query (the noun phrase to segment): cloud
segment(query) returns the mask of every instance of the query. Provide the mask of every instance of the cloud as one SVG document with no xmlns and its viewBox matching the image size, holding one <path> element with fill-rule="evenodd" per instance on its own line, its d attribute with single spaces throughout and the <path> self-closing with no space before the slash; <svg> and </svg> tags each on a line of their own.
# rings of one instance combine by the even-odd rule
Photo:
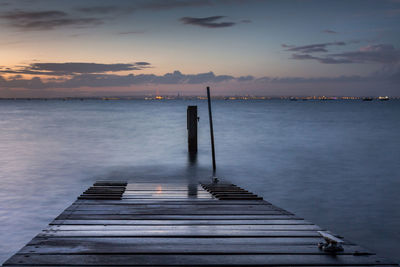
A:
<svg viewBox="0 0 400 267">
<path fill-rule="evenodd" d="M 309 54 L 292 54 L 292 59 L 301 60 L 316 60 L 321 63 L 326 64 L 361 63 L 373 63 L 390 64 L 394 64 L 400 62 L 400 49 L 395 49 L 393 45 L 383 44 L 378 44 L 376 45 L 370 45 L 363 47 L 361 47 L 358 51 L 354 51 L 328 54 L 324 56 L 313 56 Z"/>
<path fill-rule="evenodd" d="M 125 6 L 120 6 L 111 5 L 107 6 L 89 6 L 76 8 L 77 11 L 91 15 L 107 15 L 111 14 L 113 15 L 128 14 L 132 13 L 135 9 L 133 7 Z"/>
<path fill-rule="evenodd" d="M 87 13 L 94 14 L 106 14 L 120 11 L 122 9 L 127 9 L 131 12 L 141 10 L 146 10 L 157 11 L 174 9 L 190 7 L 213 6 L 218 5 L 230 5 L 245 4 L 249 4 L 249 2 L 262 2 L 259 0 L 196 0 L 146 0 L 144 1 L 136 1 L 136 3 L 126 7 L 122 8 L 114 5 L 110 6 L 89 6 L 77 8 L 76 10 Z"/>
<path fill-rule="evenodd" d="M 292 54 L 291 60 L 292 59 L 301 60 L 316 59 L 318 58 L 313 56 L 312 56 L 308 54 Z"/>
<path fill-rule="evenodd" d="M 282 46 L 285 48 L 289 48 L 285 51 L 290 51 L 304 53 L 326 52 L 328 52 L 327 47 L 330 46 L 343 46 L 347 44 L 344 42 L 331 42 L 329 43 L 324 43 L 314 44 L 303 46 L 290 46 L 283 44 Z"/>
<path fill-rule="evenodd" d="M 58 18 L 67 16 L 67 13 L 60 11 L 55 10 L 52 10 L 48 11 L 38 11 L 34 12 L 22 11 L 14 11 L 1 15 L 2 18 L 4 18 L 12 20 L 30 20 L 47 19 Z"/>
<path fill-rule="evenodd" d="M 378 63 L 389 64 L 396 63 L 400 61 L 400 49 L 395 49 L 393 45 L 385 44 L 378 44 L 376 45 L 370 45 L 360 48 L 359 51 L 346 52 L 342 53 L 333 54 L 329 55 L 334 58 L 342 59 L 346 59 L 351 61 L 355 63 Z"/>
<path fill-rule="evenodd" d="M 395 64 L 400 62 L 400 50 L 395 48 L 392 44 L 378 44 L 361 47 L 356 51 L 351 51 L 335 53 L 329 53 L 327 47 L 332 46 L 344 46 L 348 44 L 357 44 L 361 42 L 361 40 L 350 40 L 352 41 L 340 42 L 334 42 L 313 44 L 302 46 L 296 46 L 284 44 L 280 45 L 287 51 L 294 52 L 291 57 L 291 59 L 300 60 L 314 60 L 324 64 L 335 64 L 366 63 Z M 318 56 L 314 54 L 318 52 Z"/>
<path fill-rule="evenodd" d="M 91 18 L 73 17 L 69 16 L 66 12 L 54 10 L 40 11 L 24 11 L 18 10 L 2 13 L 0 16 L 0 18 L 6 20 L 10 26 L 24 30 L 49 30 L 61 27 L 71 26 L 78 27 L 87 27 L 101 24 L 103 21 L 97 18 Z"/>
<path fill-rule="evenodd" d="M 377 71 L 372 74 L 373 76 L 378 78 L 382 80 L 387 80 L 395 82 L 398 84 L 400 81 L 400 63 L 396 64 L 386 65 L 384 65 Z"/>
<path fill-rule="evenodd" d="M 133 64 L 120 64 L 122 63 L 114 64 L 109 64 L 87 63 L 75 63 L 72 62 L 68 63 L 34 63 L 29 67 L 33 70 L 42 71 L 51 71 L 70 74 L 81 73 L 96 73 L 113 72 L 124 71 L 137 70 L 138 68 Z"/>
<path fill-rule="evenodd" d="M 5 88 L 15 88 L 34 89 L 44 89 L 48 88 L 45 83 L 43 83 L 41 79 L 38 77 L 34 77 L 31 79 L 26 79 L 14 78 L 16 77 L 7 80 L 0 76 L 0 87 Z"/>
<path fill-rule="evenodd" d="M 158 11 L 182 8 L 220 5 L 243 4 L 248 4 L 248 1 L 234 0 L 226 0 L 222 1 L 212 0 L 148 0 L 144 1 L 126 1 L 124 6 L 120 5 L 96 5 L 75 7 L 68 13 L 64 11 L 56 10 L 44 10 L 36 11 L 19 9 L 0 13 L 0 19 L 5 20 L 9 26 L 21 29 L 25 31 L 40 30 L 51 30 L 63 27 L 70 27 L 79 28 L 96 26 L 104 23 L 112 19 L 117 19 L 122 15 L 127 15 L 141 10 Z M 186 24 L 191 24 L 210 28 L 229 27 L 235 25 L 235 22 L 216 22 L 214 21 L 223 17 L 218 15 L 217 17 L 201 18 L 195 18 L 187 17 L 180 19 Z M 119 34 L 134 34 L 143 32 L 122 32 Z M 250 19 L 244 19 L 240 23 L 251 23 Z M 8 6 L 8 2 L 0 5 Z"/>
<path fill-rule="evenodd" d="M 86 73 L 78 74 L 74 75 L 70 78 L 56 79 L 51 79 L 45 82 L 39 77 L 35 77 L 31 79 L 12 78 L 10 79 L 6 79 L 0 76 L 0 87 L 7 88 L 43 89 L 50 88 L 69 88 L 92 87 L 116 87 L 136 85 L 157 84 L 192 84 L 215 83 L 225 82 L 235 80 L 235 77 L 228 75 L 216 75 L 212 72 L 193 74 L 183 74 L 179 71 L 175 71 L 172 73 L 166 73 L 165 75 L 145 74 L 133 75 L 135 74 L 122 75 L 108 74 Z"/>
<path fill-rule="evenodd" d="M 329 64 L 352 63 L 354 63 L 350 60 L 346 59 L 337 59 L 329 57 L 320 57 L 314 56 L 307 54 L 292 54 L 292 55 L 291 59 L 300 60 L 316 60 L 320 62 L 320 63 Z"/>
<path fill-rule="evenodd" d="M 325 33 L 332 34 L 337 34 L 338 32 L 332 30 L 326 29 L 321 32 Z"/>
<path fill-rule="evenodd" d="M 372 76 L 365 76 L 353 75 L 349 76 L 343 75 L 342 76 L 328 77 L 316 77 L 312 78 L 304 77 L 265 77 L 259 78 L 255 80 L 256 82 L 269 83 L 289 84 L 306 83 L 324 83 L 322 82 L 331 83 L 354 82 L 361 82 L 371 80 Z"/>
<path fill-rule="evenodd" d="M 167 0 L 169 1 L 161 0 L 148 0 L 140 2 L 136 1 L 136 3 L 127 1 L 127 5 L 123 6 L 114 5 L 96 6 L 83 6 L 74 9 L 80 12 L 91 15 L 109 15 L 130 14 L 136 11 L 141 10 L 150 10 L 154 11 L 174 9 L 178 8 L 191 7 L 203 6 L 212 5 L 212 1 L 206 0 Z"/>
<path fill-rule="evenodd" d="M 255 78 L 253 76 L 249 75 L 247 76 L 241 76 L 237 78 L 237 81 L 242 82 L 253 81 Z"/>
<path fill-rule="evenodd" d="M 19 88 L 36 90 L 43 89 L 41 90 L 61 88 L 69 89 L 87 87 L 95 88 L 114 87 L 126 87 L 138 85 L 178 85 L 215 84 L 223 82 L 252 82 L 252 84 L 260 86 L 271 84 L 318 84 L 325 83 L 329 84 L 340 83 L 351 83 L 386 82 L 396 84 L 400 81 L 400 68 L 391 69 L 391 72 L 383 71 L 366 76 L 355 75 L 351 76 L 321 77 L 308 78 L 306 77 L 267 77 L 255 78 L 251 76 L 234 77 L 229 75 L 216 75 L 212 72 L 193 74 L 183 74 L 179 71 L 170 72 L 163 75 L 147 74 L 134 75 L 134 74 L 123 75 L 107 74 L 80 74 L 67 79 L 51 79 L 45 82 L 40 77 L 36 77 L 29 79 L 23 79 L 19 76 L 6 79 L 0 75 L 0 87 L 6 89 Z"/>
<path fill-rule="evenodd" d="M 365 76 L 354 75 L 350 76 L 322 77 L 267 77 L 256 78 L 252 76 L 246 76 L 234 77 L 230 75 L 216 75 L 212 72 L 193 74 L 184 74 L 179 71 L 176 71 L 162 75 L 148 74 L 133 75 L 135 74 L 120 75 L 107 73 L 81 73 L 66 77 L 54 76 L 54 78 L 45 80 L 39 77 L 35 77 L 28 79 L 18 75 L 6 78 L 0 75 L 0 87 L 4 90 L 11 90 L 15 88 L 29 90 L 47 90 L 48 92 L 58 88 L 68 89 L 87 88 L 107 88 L 144 86 L 155 85 L 159 86 L 178 85 L 187 85 L 190 89 L 190 85 L 213 84 L 217 85 L 222 82 L 228 83 L 222 86 L 238 86 L 242 87 L 240 83 L 245 82 L 247 87 L 249 86 L 267 88 L 271 86 L 295 86 L 303 84 L 308 86 L 313 85 L 319 86 L 322 84 L 330 85 L 341 84 L 373 84 L 385 83 L 386 85 L 395 86 L 400 82 L 400 64 L 383 68 L 378 72 Z"/>
<path fill-rule="evenodd" d="M 167 0 L 169 1 L 161 0 L 149 0 L 137 6 L 137 9 L 161 10 L 174 9 L 174 8 L 191 7 L 204 6 L 208 6 L 213 4 L 213 2 L 208 0 Z"/>
<path fill-rule="evenodd" d="M 146 62 L 135 62 L 136 65 L 145 66 L 147 66 L 152 65 L 150 63 Z"/>
<path fill-rule="evenodd" d="M 98 73 L 115 72 L 126 71 L 139 70 L 150 67 L 152 65 L 147 62 L 138 62 L 131 64 L 122 64 L 124 63 L 110 64 L 88 63 L 66 62 L 68 63 L 33 63 L 27 66 L 21 68 L 13 69 L 8 68 L 6 69 L 0 69 L 0 72 L 4 73 L 36 75 L 59 76 L 72 75 L 79 74 Z"/>
<path fill-rule="evenodd" d="M 217 20 L 219 20 L 225 17 L 226 16 L 213 16 L 209 17 L 198 18 L 190 17 L 184 17 L 180 19 L 181 22 L 185 24 L 195 25 L 197 26 L 209 28 L 215 28 L 230 27 L 235 25 L 237 23 L 233 22 L 217 22 Z"/>
</svg>

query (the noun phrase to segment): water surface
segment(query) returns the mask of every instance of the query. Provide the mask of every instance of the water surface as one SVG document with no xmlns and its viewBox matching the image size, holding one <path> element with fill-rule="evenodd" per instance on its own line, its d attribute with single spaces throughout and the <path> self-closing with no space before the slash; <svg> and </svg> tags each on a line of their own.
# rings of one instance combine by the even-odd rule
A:
<svg viewBox="0 0 400 267">
<path fill-rule="evenodd" d="M 267 200 L 361 245 L 400 262 L 399 250 L 400 230 L 400 141 L 398 137 L 400 130 L 400 101 L 374 102 L 350 101 L 221 101 L 213 101 L 214 121 L 218 175 L 262 196 Z M 205 101 L 126 101 L 77 100 L 19 101 L 0 101 L 0 262 L 4 261 L 29 241 L 55 217 L 74 201 L 79 194 L 98 179 L 126 179 L 132 181 L 186 182 L 210 177 L 211 173 L 207 107 Z M 186 132 L 186 105 L 199 105 L 199 150 L 196 164 L 190 163 L 187 153 Z"/>
</svg>

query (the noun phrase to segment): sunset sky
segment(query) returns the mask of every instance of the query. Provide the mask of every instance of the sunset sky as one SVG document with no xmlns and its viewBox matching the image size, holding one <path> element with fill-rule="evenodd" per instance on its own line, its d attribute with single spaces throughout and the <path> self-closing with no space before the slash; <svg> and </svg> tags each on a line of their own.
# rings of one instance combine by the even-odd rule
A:
<svg viewBox="0 0 400 267">
<path fill-rule="evenodd" d="M 0 97 L 37 97 L 127 95 L 164 94 L 203 95 L 205 86 L 211 86 L 217 95 L 264 95 L 268 96 L 291 95 L 400 96 L 400 0 L 344 0 L 340 1 L 308 0 L 287 1 L 277 0 L 147 0 L 140 1 L 107 0 L 0 0 Z"/>
</svg>

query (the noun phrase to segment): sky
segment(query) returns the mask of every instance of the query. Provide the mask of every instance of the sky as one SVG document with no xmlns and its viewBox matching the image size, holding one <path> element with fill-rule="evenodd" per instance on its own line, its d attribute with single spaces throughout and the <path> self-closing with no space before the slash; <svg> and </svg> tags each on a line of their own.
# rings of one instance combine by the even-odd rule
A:
<svg viewBox="0 0 400 267">
<path fill-rule="evenodd" d="M 337 96 L 400 96 L 400 0 L 174 0 L 68 0 L 0 0 L 0 97 L 118 96 L 158 94 L 165 95 L 203 95 L 205 86 L 210 86 L 215 95 L 302 96 L 316 95 Z"/>
</svg>

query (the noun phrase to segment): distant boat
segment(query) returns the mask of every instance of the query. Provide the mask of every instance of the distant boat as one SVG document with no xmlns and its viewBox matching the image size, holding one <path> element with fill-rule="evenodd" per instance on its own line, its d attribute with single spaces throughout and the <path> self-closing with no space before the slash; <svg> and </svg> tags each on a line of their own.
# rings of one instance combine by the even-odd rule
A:
<svg viewBox="0 0 400 267">
<path fill-rule="evenodd" d="M 366 101 L 371 101 L 374 99 L 371 97 L 365 97 L 361 100 Z"/>
<path fill-rule="evenodd" d="M 290 101 L 297 101 L 297 98 L 293 97 L 292 98 L 291 96 Z"/>
<path fill-rule="evenodd" d="M 379 95 L 378 100 L 383 101 L 388 101 L 389 99 L 389 97 L 387 96 L 380 96 Z"/>
</svg>

